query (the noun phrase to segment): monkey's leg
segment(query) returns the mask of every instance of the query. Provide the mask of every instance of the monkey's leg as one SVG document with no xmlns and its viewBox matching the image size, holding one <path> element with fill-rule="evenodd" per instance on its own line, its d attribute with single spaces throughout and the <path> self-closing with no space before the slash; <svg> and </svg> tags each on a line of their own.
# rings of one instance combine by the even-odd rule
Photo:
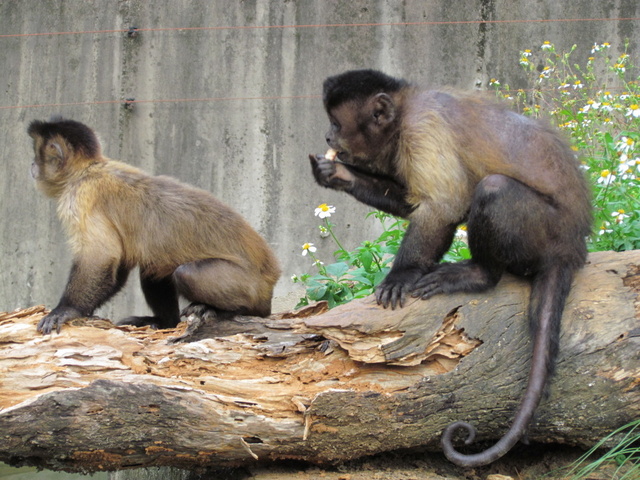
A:
<svg viewBox="0 0 640 480">
<path fill-rule="evenodd" d="M 178 297 L 176 287 L 171 276 L 158 279 L 146 276 L 141 271 L 141 287 L 147 303 L 155 316 L 131 316 L 120 320 L 115 324 L 120 325 L 151 326 L 158 329 L 171 328 L 175 327 L 180 322 L 179 312 Z"/>
<path fill-rule="evenodd" d="M 446 251 L 451 243 L 456 229 L 456 224 L 438 224 L 429 220 L 425 221 L 418 214 L 416 218 L 412 218 L 390 272 L 380 285 L 376 289 L 376 298 L 379 304 L 393 309 L 397 306 L 402 307 L 405 299 L 405 295 L 415 290 L 417 283 L 436 267 L 436 263 Z"/>
<path fill-rule="evenodd" d="M 418 281 L 412 295 L 426 299 L 438 293 L 469 292 L 480 292 L 495 286 L 504 270 L 524 276 L 534 274 L 542 265 L 544 257 L 550 253 L 554 229 L 553 220 L 556 216 L 555 208 L 547 202 L 543 196 L 518 181 L 502 175 L 490 175 L 482 180 L 476 188 L 467 222 L 469 243 L 472 259 L 466 262 L 441 264 Z"/>
<path fill-rule="evenodd" d="M 79 257 L 74 260 L 64 292 L 57 306 L 38 323 L 37 330 L 47 335 L 55 328 L 58 334 L 62 324 L 75 318 L 91 316 L 96 309 L 119 291 L 127 280 L 129 270 L 125 267 L 119 266 L 110 259 L 100 258 L 96 255 L 87 254 Z"/>
<path fill-rule="evenodd" d="M 271 302 L 272 288 L 261 278 L 260 273 L 226 260 L 218 259 L 206 259 L 181 265 L 175 270 L 173 277 L 179 293 L 190 301 L 208 306 L 219 312 L 228 312 L 239 314 L 265 317 L 271 314 Z"/>
</svg>

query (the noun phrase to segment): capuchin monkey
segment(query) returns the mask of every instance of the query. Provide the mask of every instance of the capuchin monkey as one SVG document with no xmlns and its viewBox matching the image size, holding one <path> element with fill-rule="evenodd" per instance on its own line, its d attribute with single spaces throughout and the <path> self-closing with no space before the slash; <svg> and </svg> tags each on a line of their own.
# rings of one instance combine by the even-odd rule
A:
<svg viewBox="0 0 640 480">
<path fill-rule="evenodd" d="M 333 161 L 323 155 L 310 155 L 312 171 L 318 185 L 349 193 L 361 202 L 411 221 L 389 274 L 376 290 L 376 301 L 384 307 L 402 307 L 408 296 L 426 299 L 440 293 L 482 292 L 496 285 L 504 271 L 531 279 L 532 286 L 528 311 L 534 342 L 530 374 L 522 403 L 508 432 L 491 449 L 467 456 L 453 449 L 452 436 L 457 429 L 467 430 L 467 445 L 473 441 L 476 429 L 466 422 L 455 422 L 446 428 L 441 441 L 446 457 L 458 465 L 469 467 L 491 463 L 509 451 L 524 434 L 543 395 L 557 355 L 561 316 L 575 272 L 583 266 L 587 253 L 585 241 L 591 230 L 590 192 L 572 149 L 553 129 L 535 120 L 516 114 L 495 101 L 474 93 L 422 90 L 409 83 L 372 70 L 358 70 L 326 78 L 323 88 L 323 101 L 331 123 L 325 139 L 338 158 Z M 452 242 L 457 226 L 466 221 L 472 259 L 457 263 L 439 263 Z"/>
<path fill-rule="evenodd" d="M 180 318 L 178 295 L 192 302 L 183 313 L 219 313 L 251 315 L 265 317 L 270 315 L 273 287 L 281 273 L 276 258 L 264 240 L 240 215 L 208 193 L 164 176 L 151 176 L 136 168 L 103 156 L 96 134 L 84 124 L 55 116 L 49 121 L 33 121 L 28 128 L 36 155 L 30 171 L 44 195 L 57 199 L 58 215 L 68 234 L 73 254 L 73 262 L 67 285 L 57 306 L 39 322 L 37 330 L 47 335 L 54 329 L 59 332 L 62 324 L 74 318 L 87 317 L 122 288 L 132 268 L 139 266 L 142 291 L 154 316 L 124 318 L 118 324 L 167 328 L 176 327 Z"/>
</svg>

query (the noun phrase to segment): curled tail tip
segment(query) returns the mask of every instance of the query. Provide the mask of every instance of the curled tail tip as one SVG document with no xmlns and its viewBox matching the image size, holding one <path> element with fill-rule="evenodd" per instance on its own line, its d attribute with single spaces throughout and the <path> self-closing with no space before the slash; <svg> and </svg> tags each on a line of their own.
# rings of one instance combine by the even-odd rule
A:
<svg viewBox="0 0 640 480">
<path fill-rule="evenodd" d="M 465 429 L 467 432 L 467 437 L 464 441 L 465 445 L 470 445 L 475 439 L 476 433 L 476 429 L 470 423 L 461 421 L 457 421 L 448 425 L 443 432 L 441 442 L 442 446 L 448 448 L 453 449 L 452 442 L 453 435 L 457 429 Z"/>
<path fill-rule="evenodd" d="M 471 445 L 475 439 L 476 429 L 471 424 L 461 421 L 457 421 L 448 425 L 443 432 L 441 439 L 441 445 L 444 453 L 447 459 L 458 466 L 464 467 L 477 466 L 469 461 L 471 456 L 458 452 L 453 445 L 452 439 L 455 432 L 460 429 L 466 430 L 467 436 L 464 441 L 465 445 Z"/>
<path fill-rule="evenodd" d="M 489 464 L 500 458 L 509 451 L 512 445 L 510 445 L 505 448 L 499 443 L 488 449 L 476 454 L 465 455 L 455 449 L 452 441 L 454 432 L 459 429 L 463 429 L 467 431 L 467 436 L 464 441 L 465 445 L 471 445 L 475 439 L 476 429 L 471 424 L 461 421 L 456 421 L 446 427 L 441 438 L 441 445 L 446 458 L 457 466 L 468 468 L 481 466 Z"/>
</svg>

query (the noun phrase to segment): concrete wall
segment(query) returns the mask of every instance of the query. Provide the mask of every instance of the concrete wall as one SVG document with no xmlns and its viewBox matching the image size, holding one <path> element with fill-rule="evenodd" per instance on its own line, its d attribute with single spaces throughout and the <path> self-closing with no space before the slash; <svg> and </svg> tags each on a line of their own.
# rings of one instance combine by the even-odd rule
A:
<svg viewBox="0 0 640 480">
<path fill-rule="evenodd" d="M 549 40 L 562 49 L 578 43 L 578 56 L 585 58 L 594 42 L 611 42 L 613 54 L 618 55 L 625 38 L 630 38 L 630 52 L 638 64 L 639 21 L 530 22 L 387 25 L 400 23 L 495 20 L 596 19 L 640 17 L 640 3 L 636 0 L 617 0 L 558 2 L 554 0 L 374 0 L 275 0 L 271 1 L 183 0 L 0 0 L 0 157 L 4 167 L 0 180 L 0 311 L 42 303 L 54 307 L 65 283 L 70 261 L 64 237 L 56 219 L 54 205 L 35 190 L 28 172 L 33 153 L 25 129 L 30 120 L 60 113 L 93 126 L 101 135 L 106 155 L 130 162 L 156 174 L 169 174 L 210 191 L 239 210 L 275 249 L 285 272 L 276 292 L 281 295 L 291 290 L 290 274 L 309 270 L 310 260 L 300 255 L 302 243 L 309 241 L 319 246 L 321 258 L 335 249 L 330 240 L 319 238 L 314 208 L 325 201 L 338 207 L 333 219 L 344 243 L 350 247 L 371 236 L 376 226 L 363 220 L 369 209 L 347 196 L 316 187 L 310 174 L 306 153 L 325 151 L 324 134 L 328 124 L 318 96 L 323 78 L 346 69 L 372 67 L 422 83 L 466 88 L 485 87 L 490 76 L 517 86 L 522 82 L 517 52 Z M 99 313 L 113 318 L 147 311 L 133 276 L 126 290 Z M 47 32 L 85 32 L 128 29 L 132 25 L 144 29 L 134 40 L 121 32 L 26 35 Z M 118 100 L 128 97 L 141 101 L 129 112 Z M 388 24 L 377 26 L 326 26 L 327 24 Z M 296 28 L 231 28 L 300 25 Z M 162 101 L 173 99 L 218 99 L 197 101 Z M 188 29 L 196 27 L 222 27 L 217 29 Z"/>
</svg>

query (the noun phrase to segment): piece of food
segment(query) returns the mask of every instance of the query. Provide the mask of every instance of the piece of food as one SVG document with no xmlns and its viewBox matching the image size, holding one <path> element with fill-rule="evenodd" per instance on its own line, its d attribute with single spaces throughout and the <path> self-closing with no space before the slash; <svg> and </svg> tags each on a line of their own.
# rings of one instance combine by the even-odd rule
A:
<svg viewBox="0 0 640 480">
<path fill-rule="evenodd" d="M 325 158 L 332 161 L 335 161 L 335 159 L 338 153 L 339 152 L 331 148 L 325 153 Z"/>
</svg>

